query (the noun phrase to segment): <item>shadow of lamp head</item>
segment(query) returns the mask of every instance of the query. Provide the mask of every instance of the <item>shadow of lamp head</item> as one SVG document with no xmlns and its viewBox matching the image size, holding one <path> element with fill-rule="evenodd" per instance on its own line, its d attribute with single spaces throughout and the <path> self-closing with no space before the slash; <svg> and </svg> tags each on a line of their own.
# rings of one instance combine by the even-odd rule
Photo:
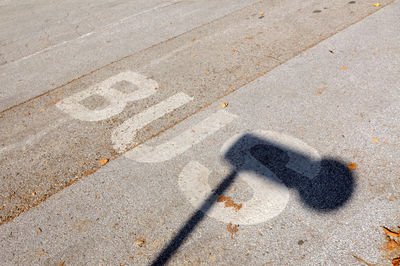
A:
<svg viewBox="0 0 400 266">
<path fill-rule="evenodd" d="M 264 131 L 262 135 L 250 134 L 238 135 L 231 138 L 222 148 L 224 158 L 233 168 L 231 173 L 225 177 L 202 204 L 183 225 L 175 236 L 163 249 L 151 265 L 162 265 L 166 264 L 215 203 L 218 196 L 223 194 L 235 180 L 241 172 L 256 172 L 260 178 L 269 179 L 280 184 L 284 184 L 290 189 L 296 189 L 302 201 L 307 207 L 323 212 L 331 211 L 344 205 L 350 198 L 354 189 L 354 178 L 346 164 L 338 160 L 321 158 L 316 150 L 299 140 L 292 137 L 274 132 Z"/>
<path fill-rule="evenodd" d="M 354 189 L 354 179 L 353 175 L 344 162 L 329 158 L 321 158 L 310 152 L 288 146 L 281 142 L 264 138 L 254 134 L 243 134 L 224 150 L 224 157 L 233 167 L 235 172 L 239 173 L 243 171 L 255 171 L 260 178 L 267 178 L 283 183 L 289 188 L 297 190 L 302 201 L 307 207 L 320 211 L 330 211 L 338 208 L 342 206 L 350 199 Z"/>
</svg>

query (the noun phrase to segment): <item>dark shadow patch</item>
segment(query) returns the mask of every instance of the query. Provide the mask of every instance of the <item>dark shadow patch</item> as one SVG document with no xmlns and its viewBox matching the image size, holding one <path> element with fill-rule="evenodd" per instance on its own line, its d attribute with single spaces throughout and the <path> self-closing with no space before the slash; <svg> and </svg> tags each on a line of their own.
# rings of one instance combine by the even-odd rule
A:
<svg viewBox="0 0 400 266">
<path fill-rule="evenodd" d="M 152 265 L 162 265 L 166 264 L 190 234 L 197 226 L 217 200 L 232 184 L 240 172 L 245 171 L 253 171 L 260 175 L 261 178 L 277 181 L 266 173 L 260 173 L 260 168 L 255 166 L 260 163 L 268 168 L 290 189 L 296 189 L 304 205 L 311 209 L 321 212 L 328 212 L 340 208 L 350 199 L 355 187 L 353 174 L 347 167 L 346 163 L 330 158 L 323 158 L 321 161 L 317 162 L 303 154 L 267 140 L 251 134 L 245 134 L 231 146 L 224 156 L 225 160 L 233 166 L 234 170 L 224 178 L 203 203 L 186 222 L 173 239 L 164 248 L 152 263 Z M 309 173 L 293 170 L 288 167 L 289 159 L 294 158 L 304 166 L 318 166 L 311 176 Z M 299 241 L 299 245 L 303 245 L 304 241 Z"/>
</svg>

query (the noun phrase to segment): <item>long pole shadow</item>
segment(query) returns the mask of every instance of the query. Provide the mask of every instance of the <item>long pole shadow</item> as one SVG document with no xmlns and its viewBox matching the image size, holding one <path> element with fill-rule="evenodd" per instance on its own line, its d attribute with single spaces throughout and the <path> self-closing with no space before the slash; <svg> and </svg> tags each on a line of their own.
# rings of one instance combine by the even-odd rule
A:
<svg viewBox="0 0 400 266">
<path fill-rule="evenodd" d="M 231 173 L 223 179 L 203 203 L 185 223 L 176 235 L 163 249 L 151 265 L 165 265 L 177 251 L 185 240 L 195 229 L 220 196 L 231 186 L 241 171 L 253 171 L 260 174 L 258 167 L 256 170 L 255 163 L 246 163 L 250 157 L 271 170 L 279 179 L 283 183 L 289 188 L 297 189 L 302 201 L 307 207 L 322 212 L 328 212 L 336 209 L 342 206 L 350 199 L 354 189 L 354 178 L 352 174 L 348 169 L 346 164 L 337 160 L 327 158 L 317 162 L 298 152 L 251 134 L 245 134 L 231 146 L 223 157 L 234 167 Z M 303 172 L 294 170 L 287 166 L 291 158 L 289 154 L 293 157 L 299 158 L 300 163 L 299 168 L 319 165 L 318 173 L 311 179 L 305 176 Z M 265 173 L 261 177 L 275 180 Z"/>
<path fill-rule="evenodd" d="M 162 265 L 166 264 L 176 251 L 177 251 L 184 241 L 197 226 L 204 217 L 209 210 L 215 203 L 218 197 L 226 191 L 236 178 L 237 174 L 236 172 L 233 172 L 225 178 L 218 186 L 216 190 L 207 198 L 202 205 L 186 222 L 184 226 L 180 229 L 178 233 L 161 252 L 156 259 L 151 265 Z"/>
</svg>

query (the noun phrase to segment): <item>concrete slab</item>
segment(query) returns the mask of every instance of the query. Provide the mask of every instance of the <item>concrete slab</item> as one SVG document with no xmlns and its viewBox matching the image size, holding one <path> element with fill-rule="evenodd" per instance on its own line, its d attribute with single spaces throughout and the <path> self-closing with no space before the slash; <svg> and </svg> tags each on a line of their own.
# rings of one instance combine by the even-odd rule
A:
<svg viewBox="0 0 400 266">
<path fill-rule="evenodd" d="M 9 2 L 3 2 L 2 13 L 0 23 L 1 30 L 0 53 L 2 60 L 0 67 L 0 81 L 2 85 L 0 91 L 0 110 L 4 110 L 85 75 L 90 72 L 132 54 L 208 23 L 218 18 L 257 2 L 257 0 L 236 1 L 182 1 L 178 0 L 164 1 L 157 0 L 149 1 L 84 1 L 43 1 L 33 4 L 29 1 Z"/>
<path fill-rule="evenodd" d="M 399 25 L 400 3 L 398 1 L 312 48 L 237 91 L 224 98 L 107 164 L 95 173 L 61 191 L 36 207 L 0 227 L 0 253 L 5 264 L 82 264 L 146 264 L 153 263 L 234 264 L 358 265 L 362 263 L 387 265 L 399 250 L 387 254 L 380 249 L 385 243 L 385 238 L 380 226 L 398 226 L 400 206 L 398 146 L 400 142 L 398 117 L 399 111 Z M 271 194 L 275 197 L 265 201 Z"/>
<path fill-rule="evenodd" d="M 105 158 L 111 159 L 116 158 L 131 148 L 157 135 L 220 98 L 243 86 L 315 44 L 379 9 L 372 5 L 373 1 L 351 4 L 347 1 L 262 1 L 172 39 L 154 46 L 103 68 L 55 90 L 1 113 L 0 144 L 0 171 L 3 177 L 0 181 L 0 216 L 3 223 L 43 201 L 61 189 L 92 173 L 100 167 L 99 162 Z M 186 7 L 172 6 L 170 11 L 162 9 L 166 17 L 181 12 L 187 15 L 188 10 L 205 12 L 204 6 L 191 10 L 195 2 L 189 2 Z M 130 30 L 129 23 L 115 28 L 115 32 Z M 15 95 L 18 99 L 28 94 L 24 89 Z M 48 64 L 49 70 L 59 71 L 52 62 Z M 26 70 L 31 71 L 33 67 L 26 64 Z M 138 40 L 142 45 L 146 40 Z M 82 46 L 90 42 L 81 42 Z M 80 64 L 82 58 L 75 62 Z M 264 14 L 260 16 L 261 9 Z"/>
</svg>

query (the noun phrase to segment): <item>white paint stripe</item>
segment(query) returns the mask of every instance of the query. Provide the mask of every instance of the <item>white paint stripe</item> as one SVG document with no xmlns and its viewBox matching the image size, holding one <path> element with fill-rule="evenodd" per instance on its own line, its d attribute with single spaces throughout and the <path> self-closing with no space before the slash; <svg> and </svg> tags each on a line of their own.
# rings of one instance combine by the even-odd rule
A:
<svg viewBox="0 0 400 266">
<path fill-rule="evenodd" d="M 274 145 L 287 152 L 290 159 L 286 167 L 306 176 L 311 179 L 318 175 L 320 168 L 320 162 L 321 158 L 318 152 L 313 148 L 302 141 L 292 136 L 273 131 L 258 130 L 248 133 L 254 137 L 244 138 L 245 133 L 237 134 L 226 141 L 221 148 L 221 154 L 225 157 L 227 152 L 238 147 L 237 153 L 244 157 L 244 165 L 240 168 L 248 170 L 239 171 L 233 182 L 242 182 L 249 186 L 253 191 L 251 200 L 243 202 L 235 202 L 243 205 L 238 211 L 232 208 L 228 208 L 222 203 L 214 202 L 210 210 L 205 210 L 207 215 L 225 223 L 245 224 L 249 225 L 264 222 L 280 214 L 285 208 L 289 200 L 290 195 L 288 189 L 276 175 L 251 155 L 250 150 L 253 147 L 260 144 L 269 144 Z M 179 176 L 178 183 L 185 196 L 195 208 L 200 209 L 213 192 L 208 182 L 211 171 L 206 167 L 196 161 L 191 161 L 184 168 Z M 210 201 L 218 200 L 215 198 Z"/>
<path fill-rule="evenodd" d="M 63 125 L 64 124 L 69 120 L 62 118 L 61 118 L 45 128 L 34 135 L 30 136 L 24 140 L 19 142 L 13 143 L 5 147 L 1 148 L 0 149 L 0 155 L 5 152 L 15 149 L 20 148 L 25 151 L 28 147 L 30 147 L 40 141 L 40 139 L 58 127 Z"/>
<path fill-rule="evenodd" d="M 250 172 L 240 172 L 233 182 L 243 182 L 253 189 L 253 194 L 250 200 L 243 202 L 236 202 L 236 204 L 242 203 L 242 207 L 237 211 L 233 208 L 229 207 L 225 207 L 223 202 L 214 202 L 210 210 L 206 212 L 207 215 L 225 223 L 231 223 L 245 225 L 250 225 L 264 222 L 280 214 L 285 209 L 290 197 L 289 191 L 285 185 L 268 169 L 253 159 L 247 162 L 253 165 L 247 167 L 255 170 Z M 196 161 L 190 161 L 184 168 L 179 176 L 178 183 L 185 196 L 193 206 L 197 209 L 201 208 L 205 202 L 212 193 L 211 187 L 209 186 L 208 179 L 211 172 L 208 168 Z"/>
<path fill-rule="evenodd" d="M 131 118 L 127 120 L 113 131 L 111 138 L 113 146 L 116 151 L 122 152 L 134 144 L 134 141 L 133 141 L 137 131 L 150 123 L 155 120 L 176 109 L 193 100 L 193 97 L 190 97 L 184 93 L 178 93 L 156 105 L 150 107 L 138 114 Z"/>
<path fill-rule="evenodd" d="M 220 110 L 191 128 L 185 131 L 176 137 L 166 142 L 155 147 L 153 147 L 146 145 L 141 145 L 125 154 L 126 157 L 139 162 L 150 163 L 163 162 L 171 159 L 183 153 L 206 138 L 225 126 L 236 118 L 238 117 L 223 110 Z"/>
<path fill-rule="evenodd" d="M 23 57 L 9 62 L 5 64 L 0 66 L 0 68 L 2 67 L 13 63 L 16 64 L 20 62 L 35 56 L 65 45 L 85 38 L 97 33 L 105 32 L 107 29 L 107 31 L 112 27 L 116 27 L 124 23 L 128 20 L 141 15 L 152 12 L 158 9 L 167 7 L 175 4 L 182 1 L 183 0 L 173 0 L 175 1 L 170 1 L 167 3 L 163 3 L 154 7 L 131 15 L 123 18 L 119 20 L 116 22 L 110 23 L 101 27 L 101 29 L 96 31 L 92 31 L 76 38 L 71 40 L 67 40 L 62 42 L 45 48 L 32 54 Z"/>
<path fill-rule="evenodd" d="M 145 67 L 149 69 L 155 65 L 160 64 L 160 63 L 169 59 L 174 56 L 178 53 L 183 51 L 188 48 L 193 47 L 193 43 L 188 43 L 186 44 L 185 44 L 172 51 L 161 57 L 155 58 L 150 61 L 149 64 L 145 65 L 147 66 Z M 198 42 L 197 40 L 194 42 Z"/>
</svg>

